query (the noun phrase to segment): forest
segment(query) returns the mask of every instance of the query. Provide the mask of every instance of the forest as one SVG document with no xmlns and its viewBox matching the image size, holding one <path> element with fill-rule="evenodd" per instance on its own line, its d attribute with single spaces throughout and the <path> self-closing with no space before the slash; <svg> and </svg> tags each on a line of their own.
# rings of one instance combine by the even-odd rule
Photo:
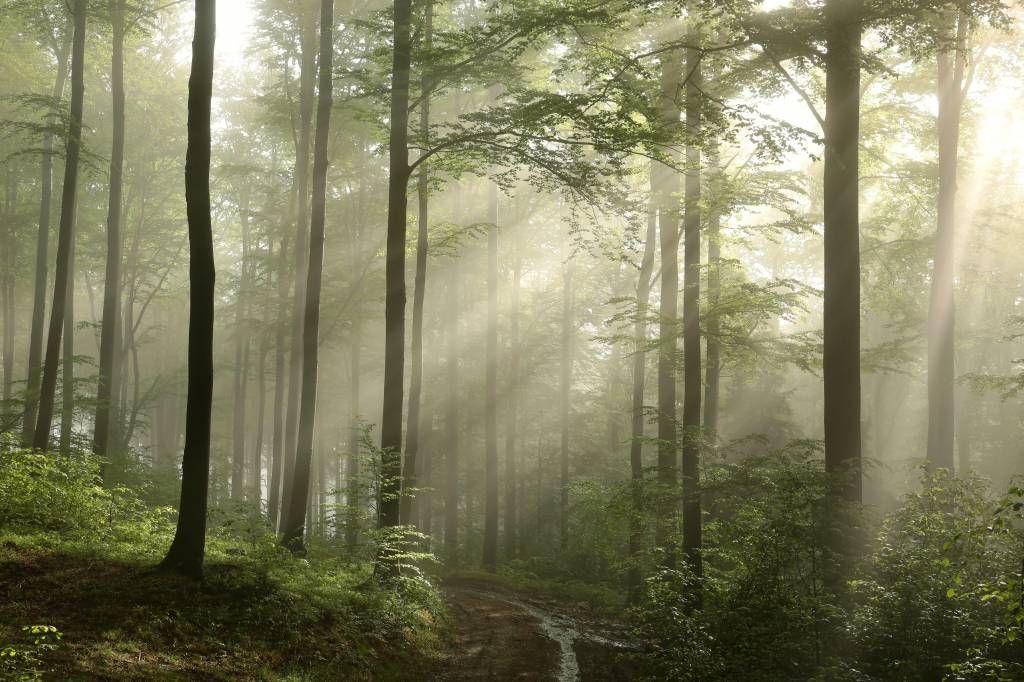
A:
<svg viewBox="0 0 1024 682">
<path fill-rule="evenodd" d="M 0 680 L 335 680 L 1024 681 L 1024 215 L 1024 5 L 999 0 L 0 0 Z"/>
</svg>

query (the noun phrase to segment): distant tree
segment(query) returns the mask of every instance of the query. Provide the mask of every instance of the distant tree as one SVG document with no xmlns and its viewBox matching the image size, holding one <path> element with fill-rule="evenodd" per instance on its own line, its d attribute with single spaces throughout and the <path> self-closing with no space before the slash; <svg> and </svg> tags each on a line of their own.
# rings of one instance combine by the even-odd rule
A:
<svg viewBox="0 0 1024 682">
<path fill-rule="evenodd" d="M 191 73 L 189 83 L 188 112 L 188 144 L 186 154 L 185 184 L 190 250 L 190 313 L 188 347 L 188 380 L 185 435 L 180 502 L 175 536 L 161 567 L 190 577 L 201 577 L 204 562 L 210 456 L 210 442 L 213 372 L 214 291 L 215 269 L 210 205 L 211 109 L 214 61 L 216 0 L 196 0 Z"/>
<path fill-rule="evenodd" d="M 497 434 L 497 392 L 498 300 L 498 187 L 491 182 L 489 189 L 488 206 L 487 282 L 487 302 L 485 416 L 485 515 L 483 553 L 483 565 L 488 571 L 495 572 L 497 563 L 498 527 L 498 457 Z"/>
</svg>

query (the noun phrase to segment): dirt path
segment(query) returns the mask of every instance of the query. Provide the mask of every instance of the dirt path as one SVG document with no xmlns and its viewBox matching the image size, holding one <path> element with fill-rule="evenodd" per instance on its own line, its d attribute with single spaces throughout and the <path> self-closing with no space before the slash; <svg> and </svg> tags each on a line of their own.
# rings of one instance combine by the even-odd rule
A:
<svg viewBox="0 0 1024 682">
<path fill-rule="evenodd" d="M 444 587 L 454 622 L 452 649 L 442 680 L 539 680 L 555 682 L 618 682 L 632 679 L 628 670 L 616 660 L 622 649 L 620 644 L 593 632 L 573 616 L 522 596 L 477 583 L 454 583 Z"/>
</svg>

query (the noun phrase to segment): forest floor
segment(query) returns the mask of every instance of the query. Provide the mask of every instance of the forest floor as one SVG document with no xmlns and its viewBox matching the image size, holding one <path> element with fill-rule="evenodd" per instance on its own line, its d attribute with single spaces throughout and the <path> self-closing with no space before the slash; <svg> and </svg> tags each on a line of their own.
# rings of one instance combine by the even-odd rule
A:
<svg viewBox="0 0 1024 682">
<path fill-rule="evenodd" d="M 592 614 L 556 598 L 528 594 L 488 581 L 462 579 L 447 581 L 442 588 L 448 603 L 452 624 L 450 649 L 443 668 L 442 679 L 454 681 L 475 680 L 531 680 L 559 682 L 616 682 L 634 679 L 634 675 L 624 656 L 630 649 L 629 639 L 621 625 L 595 618 Z"/>
</svg>

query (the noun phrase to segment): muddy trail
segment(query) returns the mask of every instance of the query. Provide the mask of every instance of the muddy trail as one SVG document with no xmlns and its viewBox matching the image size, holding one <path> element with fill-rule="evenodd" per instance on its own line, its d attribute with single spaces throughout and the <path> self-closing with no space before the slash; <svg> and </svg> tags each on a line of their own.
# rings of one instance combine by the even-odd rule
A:
<svg viewBox="0 0 1024 682">
<path fill-rule="evenodd" d="M 460 581 L 446 584 L 444 590 L 453 620 L 453 640 L 441 679 L 454 681 L 469 680 L 538 680 L 556 682 L 615 682 L 633 680 L 634 676 L 623 656 L 631 647 L 620 626 L 587 618 L 560 604 L 523 595 L 481 582 Z"/>
</svg>

